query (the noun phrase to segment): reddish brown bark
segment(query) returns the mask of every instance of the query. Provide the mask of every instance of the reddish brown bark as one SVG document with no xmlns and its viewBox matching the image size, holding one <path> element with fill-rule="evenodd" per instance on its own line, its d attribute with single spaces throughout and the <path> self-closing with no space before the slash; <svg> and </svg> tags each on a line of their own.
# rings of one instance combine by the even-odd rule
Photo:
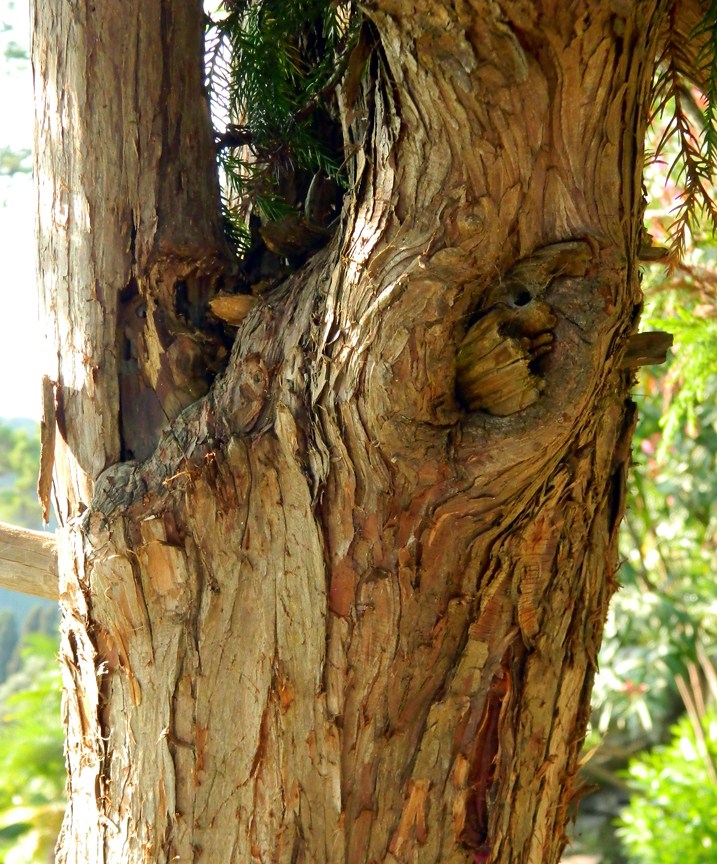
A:
<svg viewBox="0 0 717 864">
<path fill-rule="evenodd" d="M 641 147 L 663 3 L 369 3 L 364 10 L 377 39 L 358 94 L 343 93 L 352 183 L 335 241 L 259 304 L 240 327 L 226 371 L 207 396 L 191 404 L 158 396 L 172 422 L 143 461 L 117 461 L 129 447 L 117 417 L 123 376 L 112 355 L 121 331 L 131 341 L 144 386 L 123 396 L 123 410 L 178 384 L 170 341 L 160 339 L 154 307 L 171 332 L 177 281 L 197 279 L 197 308 L 222 267 L 206 147 L 170 147 L 164 129 L 195 129 L 191 141 L 207 141 L 197 76 L 173 99 L 178 52 L 189 58 L 199 6 L 164 1 L 158 30 L 144 28 L 148 2 L 123 11 L 100 3 L 90 18 L 55 22 L 38 10 L 35 60 L 41 99 L 39 181 L 75 202 L 80 187 L 87 227 L 40 216 L 46 306 L 61 346 L 58 492 L 66 520 L 60 554 L 71 801 L 64 825 L 59 861 L 416 862 L 556 863 L 562 849 L 604 616 L 615 584 L 616 540 L 634 414 L 622 354 L 637 321 L 641 300 L 635 261 L 641 233 Z M 472 321 L 498 307 L 501 327 L 512 327 L 534 304 L 552 347 L 529 372 L 541 379 L 536 400 L 507 417 L 467 410 L 456 396 L 456 353 Z M 76 146 L 116 122 L 118 105 L 125 120 L 113 145 L 122 157 L 146 128 L 146 145 L 131 157 L 131 184 L 121 157 L 93 169 L 98 194 L 82 178 L 99 157 Z M 62 104 L 73 121 L 72 142 L 44 137 Z M 114 44 L 133 45 L 148 46 L 134 55 L 132 88 Z M 122 307 L 147 301 L 151 315 L 126 323 Z M 82 92 L 104 92 L 91 118 L 81 110 Z M 177 180 L 195 170 L 198 184 L 191 196 Z M 76 65 L 85 58 L 92 85 L 79 85 Z M 116 39 L 88 38 L 111 24 Z M 69 49 L 51 36 L 74 32 Z M 88 295 L 104 314 L 88 313 Z"/>
</svg>

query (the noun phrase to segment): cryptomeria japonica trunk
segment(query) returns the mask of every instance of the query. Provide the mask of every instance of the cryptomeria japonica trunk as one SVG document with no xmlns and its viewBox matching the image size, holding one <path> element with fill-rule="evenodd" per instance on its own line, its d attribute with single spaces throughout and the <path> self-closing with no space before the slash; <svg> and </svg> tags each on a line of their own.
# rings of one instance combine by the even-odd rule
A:
<svg viewBox="0 0 717 864">
<path fill-rule="evenodd" d="M 642 147 L 663 2 L 365 2 L 365 69 L 339 92 L 351 180 L 332 242 L 259 302 L 239 328 L 229 358 L 206 324 L 207 302 L 217 289 L 231 290 L 232 266 L 222 238 L 212 137 L 202 85 L 202 8 L 189 0 L 93 4 L 35 2 L 33 59 L 36 79 L 39 267 L 49 344 L 45 473 L 54 447 L 54 490 L 60 517 L 60 576 L 70 801 L 59 845 L 59 862 L 245 862 L 327 864 L 374 862 L 554 864 L 563 848 L 603 621 L 615 583 L 616 543 L 634 413 L 623 355 L 639 314 Z"/>
</svg>

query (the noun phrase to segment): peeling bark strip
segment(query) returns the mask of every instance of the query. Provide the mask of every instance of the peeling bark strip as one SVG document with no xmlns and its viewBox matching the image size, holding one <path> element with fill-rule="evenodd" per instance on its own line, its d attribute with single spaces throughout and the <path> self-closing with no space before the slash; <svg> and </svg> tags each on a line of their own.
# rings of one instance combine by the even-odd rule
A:
<svg viewBox="0 0 717 864">
<path fill-rule="evenodd" d="M 50 338 L 58 355 L 56 489 L 66 524 L 59 537 L 70 799 L 58 853 L 59 864 L 193 861 L 277 864 L 467 864 L 555 864 L 560 860 L 607 603 L 615 587 L 616 541 L 634 412 L 624 355 L 637 324 L 641 298 L 635 259 L 641 243 L 641 151 L 663 2 L 367 2 L 365 57 L 340 95 L 351 178 L 337 237 L 296 274 L 233 318 L 238 334 L 224 373 L 202 397 L 220 355 L 201 315 L 224 269 L 208 123 L 201 86 L 201 9 L 198 0 L 130 4 L 36 4 L 33 58 L 37 88 L 40 270 Z M 476 399 L 469 377 L 481 365 Z"/>
<path fill-rule="evenodd" d="M 473 744 L 473 752 L 469 764 L 470 795 L 467 801 L 467 823 L 460 836 L 461 841 L 473 852 L 475 862 L 486 862 L 490 855 L 491 845 L 489 837 L 489 815 L 493 802 L 491 798 L 495 777 L 495 772 L 501 741 L 499 722 L 504 703 L 510 692 L 510 657 L 506 655 L 499 670 L 491 681 L 485 701 L 482 717 Z"/>
<path fill-rule="evenodd" d="M 40 425 L 41 449 L 37 493 L 41 506 L 44 523 L 48 524 L 50 517 L 50 500 L 52 488 L 52 479 L 55 455 L 56 433 L 56 423 L 57 422 L 55 388 L 54 382 L 47 376 L 43 376 L 42 385 L 42 396 L 43 414 Z"/>
</svg>

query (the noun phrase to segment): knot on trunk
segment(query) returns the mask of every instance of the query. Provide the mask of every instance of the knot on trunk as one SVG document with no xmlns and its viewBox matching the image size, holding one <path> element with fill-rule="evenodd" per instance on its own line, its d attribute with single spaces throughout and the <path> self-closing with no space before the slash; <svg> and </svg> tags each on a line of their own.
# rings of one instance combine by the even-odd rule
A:
<svg viewBox="0 0 717 864">
<path fill-rule="evenodd" d="M 515 308 L 502 304 L 489 311 L 470 328 L 458 351 L 457 360 L 457 383 L 459 395 L 469 410 L 482 410 L 501 417 L 512 414 L 536 402 L 544 386 L 539 367 L 539 358 L 552 349 L 556 319 L 548 304 L 538 300 L 532 300 L 525 306 Z"/>
<path fill-rule="evenodd" d="M 545 385 L 541 360 L 552 349 L 557 316 L 542 296 L 555 279 L 563 276 L 576 277 L 585 276 L 592 258 L 592 247 L 586 241 L 567 241 L 546 246 L 519 262 L 495 288 L 488 290 L 485 305 L 486 310 L 469 329 L 457 352 L 456 383 L 459 398 L 469 411 L 481 410 L 496 416 L 508 416 L 528 407 L 538 400 Z"/>
</svg>

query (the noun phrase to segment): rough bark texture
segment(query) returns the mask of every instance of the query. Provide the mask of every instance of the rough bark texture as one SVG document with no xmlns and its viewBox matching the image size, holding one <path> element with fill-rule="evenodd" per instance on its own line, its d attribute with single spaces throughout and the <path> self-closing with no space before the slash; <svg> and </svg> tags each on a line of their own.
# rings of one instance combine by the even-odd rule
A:
<svg viewBox="0 0 717 864">
<path fill-rule="evenodd" d="M 603 622 L 615 583 L 616 539 L 634 414 L 622 354 L 639 317 L 640 174 L 649 89 L 664 2 L 364 3 L 374 47 L 358 95 L 343 93 L 352 180 L 336 241 L 253 310 L 240 329 L 225 373 L 205 397 L 176 416 L 190 396 L 171 404 L 178 282 L 196 280 L 193 317 L 222 268 L 205 108 L 201 95 L 198 3 L 144 3 L 37 6 L 34 57 L 39 103 L 40 268 L 53 351 L 58 351 L 56 490 L 64 520 L 60 556 L 70 800 L 57 859 L 62 862 L 222 862 L 555 864 L 560 858 Z M 495 309 L 515 310 L 546 306 L 553 348 L 531 370 L 541 381 L 533 404 L 507 416 L 468 411 L 456 398 L 456 353 L 471 323 Z M 163 416 L 176 417 L 161 436 L 147 401 L 156 389 Z M 540 280 L 505 278 L 530 269 L 540 259 Z M 576 260 L 560 262 L 568 241 Z"/>
<path fill-rule="evenodd" d="M 38 220 L 39 270 L 44 318 L 48 323 L 47 376 L 57 384 L 56 409 L 59 434 L 55 464 L 60 518 L 67 519 L 90 500 L 95 477 L 121 458 L 143 458 L 153 449 L 159 428 L 208 388 L 195 367 L 204 347 L 193 327 L 215 285 L 224 253 L 207 105 L 202 93 L 202 7 L 145 0 L 120 13 L 107 2 L 83 9 L 75 3 L 36 6 L 33 58 L 37 87 L 36 168 L 38 179 Z"/>
</svg>

